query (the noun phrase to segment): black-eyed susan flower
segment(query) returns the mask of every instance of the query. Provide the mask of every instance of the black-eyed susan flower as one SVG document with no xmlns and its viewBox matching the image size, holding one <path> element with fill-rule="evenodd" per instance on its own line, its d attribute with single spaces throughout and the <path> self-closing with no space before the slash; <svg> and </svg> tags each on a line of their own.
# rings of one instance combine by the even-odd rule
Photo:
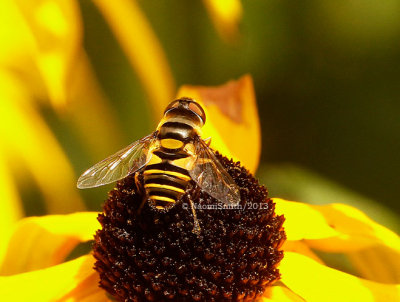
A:
<svg viewBox="0 0 400 302">
<path fill-rule="evenodd" d="M 267 191 L 239 164 L 218 155 L 219 161 L 239 186 L 242 199 L 238 207 L 225 209 L 218 201 L 202 191 L 197 185 L 186 191 L 179 204 L 167 212 L 161 213 L 146 204 L 138 215 L 137 210 L 143 199 L 140 189 L 136 188 L 134 176 L 127 177 L 111 192 L 104 208 L 104 213 L 98 217 L 103 228 L 97 232 L 94 245 L 95 267 L 100 274 L 100 285 L 120 301 L 250 301 L 260 297 L 266 288 L 280 277 L 277 267 L 283 256 L 280 248 L 285 239 L 285 234 L 282 228 L 284 217 L 274 215 L 275 204 L 267 196 Z M 190 204 L 194 204 L 201 231 L 198 235 L 193 233 L 194 224 Z"/>
<path fill-rule="evenodd" d="M 140 263 L 121 261 L 113 257 L 112 240 L 128 240 L 135 232 L 121 234 L 114 224 L 129 225 L 129 217 L 124 216 L 129 210 L 127 199 L 133 185 L 130 178 L 120 183 L 105 205 L 105 214 L 100 214 L 102 225 L 97 222 L 98 213 L 91 212 L 26 218 L 13 225 L 23 215 L 11 174 L 4 162 L 11 156 L 21 158 L 39 185 L 50 212 L 63 212 L 83 208 L 81 199 L 74 189 L 74 175 L 65 154 L 34 104 L 48 99 L 58 113 L 74 112 L 73 121 L 93 154 L 107 154 L 118 141 L 118 128 L 110 107 L 100 90 L 82 44 L 82 22 L 77 1 L 6 1 L 1 4 L 0 97 L 2 101 L 0 129 L 5 148 L 0 149 L 0 177 L 2 201 L 0 205 L 0 296 L 7 301 L 110 301 L 102 287 L 118 297 L 137 292 L 130 287 L 142 285 L 138 282 L 149 278 L 151 282 L 143 286 L 148 298 L 159 297 L 155 273 L 148 269 L 142 276 L 136 276 Z M 394 301 L 400 299 L 399 262 L 400 245 L 398 235 L 372 221 L 357 209 L 343 205 L 313 206 L 277 199 L 271 200 L 266 197 L 266 192 L 240 165 L 221 159 L 248 196 L 245 201 L 263 208 L 242 213 L 235 228 L 236 211 L 216 212 L 198 211 L 204 232 L 201 243 L 188 231 L 191 227 L 191 216 L 177 208 L 171 220 L 162 222 L 167 230 L 164 238 L 157 238 L 157 248 L 148 253 L 152 238 L 148 236 L 137 247 L 143 250 L 130 251 L 132 255 L 138 254 L 146 265 L 151 265 L 155 253 L 165 256 L 162 244 L 174 244 L 172 238 L 188 238 L 189 245 L 182 255 L 172 255 L 170 262 L 191 259 L 183 265 L 193 270 L 191 276 L 185 272 L 182 280 L 197 284 L 189 294 L 192 299 L 211 297 L 231 299 L 254 298 L 263 292 L 262 301 Z M 250 77 L 246 77 L 218 88 L 184 86 L 178 95 L 191 95 L 207 106 L 209 121 L 204 133 L 212 138 L 212 147 L 228 157 L 239 161 L 254 174 L 257 167 L 260 149 L 259 125 Z M 114 2 L 93 1 L 109 24 L 150 97 L 156 120 L 174 92 L 173 78 L 159 43 L 135 2 L 122 1 Z M 204 1 L 219 31 L 226 38 L 235 37 L 241 13 L 240 1 L 232 0 L 222 8 L 214 1 Z M 325 263 L 321 254 L 345 254 L 353 267 L 353 274 L 345 273 Z M 67 261 L 75 247 L 81 243 L 90 241 L 98 229 L 95 253 L 97 260 L 90 254 Z M 162 290 L 164 297 L 174 299 L 185 294 L 184 284 L 177 282 Z M 284 236 L 281 227 L 283 214 L 286 219 L 284 226 L 288 238 L 281 248 Z M 204 194 L 199 197 L 205 204 L 214 202 Z M 128 282 L 119 282 L 124 271 L 132 274 L 124 276 Z M 216 266 L 211 266 L 213 258 L 219 258 Z M 283 249 L 286 254 L 278 267 Z M 232 279 L 225 273 L 234 270 Z M 194 261 L 196 254 L 205 258 Z M 246 138 L 246 144 L 237 138 Z M 275 204 L 276 215 L 271 214 Z"/>
<path fill-rule="evenodd" d="M 16 225 L 1 264 L 0 290 L 3 298 L 12 301 L 111 301 L 99 284 L 117 297 L 128 297 L 142 288 L 145 297 L 157 300 L 159 291 L 163 289 L 163 295 L 172 299 L 189 291 L 191 299 L 203 299 L 207 295 L 215 294 L 218 301 L 224 294 L 236 299 L 255 297 L 263 292 L 260 299 L 266 301 L 397 301 L 400 295 L 399 272 L 400 239 L 395 233 L 369 219 L 365 214 L 350 206 L 339 204 L 316 206 L 279 199 L 268 200 L 264 189 L 240 166 L 220 157 L 225 166 L 235 178 L 246 197 L 246 202 L 255 196 L 266 206 L 263 210 L 252 210 L 237 217 L 235 211 L 215 212 L 200 211 L 199 216 L 204 232 L 202 241 L 191 232 L 193 226 L 191 216 L 180 207 L 159 220 L 160 225 L 147 225 L 148 228 L 162 228 L 164 232 L 161 237 L 151 238 L 151 230 L 141 238 L 132 238 L 146 229 L 146 214 L 140 228 L 134 215 L 130 217 L 130 212 L 135 203 L 135 187 L 130 177 L 120 182 L 105 204 L 105 213 L 100 215 L 101 227 L 96 219 L 99 213 L 82 212 L 77 214 L 24 218 Z M 79 243 L 91 240 L 98 229 L 94 253 L 97 260 L 90 254 L 65 262 L 65 258 Z M 234 90 L 221 86 L 225 99 L 235 99 L 243 108 L 249 107 L 252 102 L 248 96 L 240 97 L 244 86 L 239 82 L 232 82 Z M 347 256 L 353 267 L 353 273 L 345 272 L 325 263 L 322 256 L 339 253 Z M 242 269 L 240 261 L 231 255 L 244 256 L 243 272 L 248 273 L 248 278 L 237 280 L 237 270 Z M 182 277 L 173 278 L 167 274 L 169 265 L 175 270 L 183 269 Z M 226 274 L 223 281 L 213 277 L 230 269 L 236 269 L 231 280 Z M 287 239 L 283 246 L 279 247 L 283 237 L 280 214 L 285 216 L 284 229 Z M 228 114 L 215 107 L 216 123 Z M 225 253 L 216 266 L 211 265 L 213 258 L 221 256 L 218 251 Z M 202 193 L 198 201 L 213 203 L 210 198 Z M 254 157 L 256 151 L 248 148 L 247 156 Z M 181 251 L 181 254 L 171 254 L 165 259 L 167 251 Z M 263 241 L 264 236 L 269 233 L 276 237 Z M 279 278 L 278 271 L 281 279 L 268 287 L 269 282 Z M 269 211 L 275 203 L 275 216 Z M 249 121 L 238 111 L 245 124 Z M 178 250 L 185 242 L 191 245 Z M 282 256 L 280 250 L 284 250 L 284 258 L 277 264 Z M 210 95 L 205 87 L 202 95 Z M 191 196 L 185 195 L 182 205 Z M 138 273 L 141 266 L 147 270 Z M 203 104 L 208 102 L 198 97 Z M 164 272 L 160 267 L 164 262 Z M 149 269 L 153 264 L 157 269 Z M 236 123 L 231 119 L 232 127 Z M 234 92 L 231 96 L 227 91 Z"/>
<path fill-rule="evenodd" d="M 286 219 L 285 230 L 287 234 L 287 241 L 283 247 L 285 254 L 280 266 L 281 281 L 265 290 L 262 300 L 269 301 L 397 301 L 400 294 L 398 258 L 400 240 L 393 232 L 375 223 L 355 208 L 338 204 L 323 206 L 313 206 L 274 198 L 277 214 L 284 212 Z M 63 263 L 64 255 L 80 242 L 92 239 L 92 234 L 100 227 L 96 219 L 98 213 L 78 213 L 69 215 L 28 218 L 22 220 L 17 226 L 9 245 L 8 255 L 3 259 L 3 275 L 15 272 L 10 276 L 0 277 L 0 290 L 3 298 L 14 301 L 109 301 L 103 290 L 98 287 L 99 277 L 93 270 L 94 260 L 92 255 L 83 256 L 71 261 Z M 346 273 L 325 264 L 313 251 L 323 251 L 327 253 L 341 253 L 354 256 L 353 260 L 363 263 L 364 269 L 358 271 L 358 276 Z M 370 277 L 366 277 L 363 271 L 370 269 Z M 21 248 L 21 242 L 25 241 L 25 248 Z M 370 254 L 367 259 L 361 254 Z M 359 253 L 358 259 L 353 253 Z"/>
</svg>

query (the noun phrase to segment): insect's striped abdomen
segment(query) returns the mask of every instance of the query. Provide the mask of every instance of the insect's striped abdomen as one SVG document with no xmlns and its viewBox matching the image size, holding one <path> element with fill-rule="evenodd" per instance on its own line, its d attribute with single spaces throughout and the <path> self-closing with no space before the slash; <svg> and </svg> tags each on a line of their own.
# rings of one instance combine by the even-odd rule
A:
<svg viewBox="0 0 400 302">
<path fill-rule="evenodd" d="M 164 160 L 160 163 L 156 164 L 147 165 L 144 171 L 144 187 L 148 197 L 154 204 L 157 209 L 167 209 L 173 206 L 180 198 L 184 193 L 188 184 L 191 179 L 187 170 L 174 165 L 168 160 Z"/>
<path fill-rule="evenodd" d="M 152 151 L 153 155 L 152 161 L 144 168 L 144 185 L 149 201 L 158 209 L 167 209 L 175 205 L 175 204 L 185 192 L 191 178 L 188 171 L 182 167 L 181 159 L 187 158 L 190 156 L 185 149 L 186 144 L 191 144 L 196 135 L 198 135 L 199 128 L 202 123 L 201 117 L 197 115 L 188 108 L 178 106 L 166 111 L 164 118 L 160 123 L 157 129 L 157 138 L 159 142 L 158 148 Z"/>
</svg>

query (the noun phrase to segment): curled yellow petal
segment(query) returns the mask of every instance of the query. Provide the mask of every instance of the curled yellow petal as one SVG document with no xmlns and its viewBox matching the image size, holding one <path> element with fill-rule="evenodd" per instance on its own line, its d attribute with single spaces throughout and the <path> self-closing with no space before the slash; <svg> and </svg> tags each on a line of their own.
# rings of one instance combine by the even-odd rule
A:
<svg viewBox="0 0 400 302">
<path fill-rule="evenodd" d="M 61 263 L 65 258 L 78 243 L 91 240 L 95 232 L 100 226 L 97 220 L 97 213 L 93 212 L 82 212 L 66 215 L 51 215 L 40 217 L 31 217 L 20 220 L 16 226 L 8 245 L 8 249 L 1 268 L 0 274 L 5 275 L 9 275 L 26 272 L 47 267 Z"/>
<path fill-rule="evenodd" d="M 284 213 L 286 220 L 284 225 L 288 240 L 287 244 L 290 248 L 290 242 L 300 242 L 308 248 L 304 250 L 289 249 L 316 259 L 308 249 L 314 249 L 332 253 L 345 253 L 353 266 L 361 276 L 370 280 L 387 283 L 400 283 L 400 237 L 390 230 L 376 223 L 356 208 L 341 204 L 335 204 L 320 206 L 314 206 L 296 202 L 291 202 L 278 199 L 273 199 L 276 203 L 276 211 L 280 214 Z"/>
<path fill-rule="evenodd" d="M 239 23 L 242 17 L 243 9 L 240 0 L 226 0 L 222 1 L 208 0 L 204 0 L 204 3 L 213 22 L 218 32 L 222 38 L 228 41 L 236 40 L 235 39 L 238 35 L 238 29 Z"/>
<path fill-rule="evenodd" d="M 290 289 L 306 301 L 312 302 L 315 301 L 347 301 L 351 302 L 358 301 L 368 302 L 381 301 L 398 301 L 400 298 L 400 285 L 388 284 L 379 283 L 359 278 L 339 271 L 320 264 L 306 256 L 291 252 L 286 252 L 280 266 L 280 271 L 282 275 L 282 282 Z"/>
<path fill-rule="evenodd" d="M 214 87 L 185 85 L 180 88 L 178 92 L 178 97 L 184 96 L 193 98 L 205 107 L 207 118 L 206 124 L 203 128 L 203 138 L 211 137 L 211 146 L 226 156 L 241 161 L 243 165 L 253 173 L 257 170 L 261 150 L 261 135 L 257 107 L 252 79 L 248 74 L 235 81 L 233 80 L 222 85 Z"/>
<path fill-rule="evenodd" d="M 362 212 L 359 210 L 351 206 L 342 204 L 329 204 L 331 205 L 315 206 L 313 207 L 318 210 L 325 219 L 326 223 L 344 236 L 352 237 L 351 241 L 357 239 L 357 241 L 362 242 L 366 241 L 369 246 L 376 244 L 387 246 L 400 253 L 400 240 L 399 236 L 387 228 L 375 222 Z M 324 242 L 315 242 L 314 247 L 323 249 Z M 325 247 L 330 251 L 335 248 L 332 244 Z"/>
<path fill-rule="evenodd" d="M 68 97 L 68 83 L 71 78 L 75 57 L 80 49 L 81 35 L 81 22 L 79 14 L 79 9 L 75 0 L 64 0 L 58 1 L 52 0 L 30 1 L 22 1 L 18 0 L 17 3 L 19 9 L 35 40 L 36 46 L 34 56 L 38 68 L 41 73 L 47 88 L 49 96 L 56 108 L 64 105 Z"/>
<path fill-rule="evenodd" d="M 94 2 L 109 24 L 111 28 L 133 67 L 136 71 L 144 86 L 146 91 L 149 96 L 154 113 L 157 120 L 162 117 L 163 111 L 174 95 L 175 86 L 172 74 L 165 55 L 159 42 L 151 27 L 139 7 L 136 1 L 121 0 L 119 1 L 95 0 Z"/>
<path fill-rule="evenodd" d="M 302 203 L 283 200 L 278 198 L 273 199 L 276 204 L 276 214 L 285 216 L 285 221 L 284 226 L 288 241 L 289 240 L 299 240 L 310 239 L 308 240 L 316 239 L 337 237 L 341 234 L 328 225 L 323 215 L 312 206 Z"/>
<path fill-rule="evenodd" d="M 54 301 L 73 302 L 71 301 L 97 302 L 110 301 L 106 296 L 104 291 L 98 287 L 98 275 L 93 269 L 94 259 L 90 254 L 59 265 L 37 271 L 4 277 L 0 277 L 0 291 L 3 301 Z"/>
<path fill-rule="evenodd" d="M 375 222 L 358 209 L 347 205 L 339 204 L 334 204 L 318 207 L 319 211 L 323 214 L 327 221 L 327 223 L 340 232 L 344 238 L 346 236 L 357 242 L 365 242 L 370 243 L 364 247 L 349 252 L 348 257 L 352 264 L 358 271 L 361 276 L 374 281 L 389 283 L 400 283 L 400 237 L 389 229 Z M 317 249 L 333 251 L 337 250 L 341 251 L 343 249 L 337 247 L 337 240 L 326 240 L 310 241 L 309 246 Z"/>
<path fill-rule="evenodd" d="M 284 225 L 288 240 L 305 240 L 310 247 L 329 252 L 346 252 L 359 250 L 376 245 L 380 245 L 385 246 L 391 249 L 396 253 L 400 253 L 400 239 L 395 233 L 373 221 L 360 211 L 351 206 L 340 204 L 334 204 L 319 206 L 282 200 L 274 197 L 276 204 L 276 213 L 285 215 L 286 220 Z"/>
</svg>

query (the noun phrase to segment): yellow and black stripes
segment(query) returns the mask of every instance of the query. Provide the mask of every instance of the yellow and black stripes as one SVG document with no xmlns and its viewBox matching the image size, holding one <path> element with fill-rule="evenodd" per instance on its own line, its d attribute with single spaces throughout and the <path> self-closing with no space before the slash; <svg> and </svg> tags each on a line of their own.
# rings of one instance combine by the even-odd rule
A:
<svg viewBox="0 0 400 302">
<path fill-rule="evenodd" d="M 188 173 L 185 169 L 179 167 L 172 164 L 168 161 L 163 161 L 163 162 L 146 166 L 144 173 L 144 187 L 150 200 L 154 202 L 154 206 L 158 209 L 164 209 L 172 207 L 184 193 L 188 183 L 191 179 Z"/>
<path fill-rule="evenodd" d="M 205 121 L 205 115 L 203 109 L 191 99 L 183 98 L 170 104 L 164 113 L 164 117 L 159 124 L 157 128 L 157 138 L 159 142 L 158 148 L 152 151 L 154 160 L 146 166 L 143 173 L 144 177 L 144 188 L 151 203 L 158 209 L 167 209 L 173 206 L 180 198 L 184 193 L 191 179 L 188 171 L 182 167 L 184 161 L 179 161 L 190 156 L 186 151 L 185 146 L 193 142 L 199 136 L 199 132 Z"/>
<path fill-rule="evenodd" d="M 185 143 L 189 142 L 194 136 L 196 132 L 192 125 L 189 121 L 185 122 L 184 118 L 179 122 L 172 122 L 168 121 L 162 124 L 162 125 L 159 130 L 158 138 L 161 140 L 166 139 L 172 139 Z"/>
</svg>

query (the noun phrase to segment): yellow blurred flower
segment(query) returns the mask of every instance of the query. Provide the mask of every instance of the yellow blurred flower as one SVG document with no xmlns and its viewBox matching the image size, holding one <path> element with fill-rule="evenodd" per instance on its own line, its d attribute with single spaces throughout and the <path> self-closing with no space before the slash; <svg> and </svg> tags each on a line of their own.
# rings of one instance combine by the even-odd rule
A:
<svg viewBox="0 0 400 302">
<path fill-rule="evenodd" d="M 81 197 L 74 187 L 75 177 L 73 168 L 56 137 L 40 112 L 43 107 L 49 106 L 65 120 L 70 120 L 78 130 L 77 134 L 92 156 L 97 159 L 122 145 L 121 130 L 110 103 L 105 97 L 98 83 L 83 44 L 83 22 L 78 1 L 74 0 L 17 0 L 0 3 L 0 98 L 2 102 L 0 109 L 0 133 L 2 137 L 0 148 L 0 177 L 3 184 L 0 189 L 0 195 L 7 203 L 0 203 L 0 219 L 3 231 L 24 215 L 23 208 L 15 183 L 14 174 L 27 183 L 26 173 L 31 176 L 42 193 L 48 213 L 66 213 L 86 208 Z M 161 117 L 162 111 L 175 94 L 174 78 L 161 45 L 137 2 L 133 0 L 110 1 L 94 0 L 94 4 L 102 15 L 121 46 L 148 95 L 155 122 Z M 218 30 L 233 35 L 237 30 L 237 25 L 241 17 L 241 3 L 235 0 L 217 5 L 211 2 L 206 2 L 210 15 Z M 8 162 L 19 163 L 11 166 Z M 0 256 L 3 250 L 0 244 Z"/>
<path fill-rule="evenodd" d="M 0 133 L 2 137 L 0 148 L 0 195 L 5 202 L 0 203 L 0 215 L 2 238 L 6 239 L 13 224 L 24 215 L 23 208 L 15 183 L 15 174 L 24 184 L 30 180 L 26 175 L 30 175 L 42 193 L 48 213 L 66 213 L 85 209 L 84 202 L 75 187 L 76 176 L 66 154 L 49 126 L 40 112 L 43 107 L 49 106 L 65 120 L 69 119 L 78 130 L 77 135 L 82 137 L 82 142 L 95 158 L 111 151 L 122 142 L 120 131 L 113 109 L 105 98 L 98 84 L 83 45 L 83 35 L 82 20 L 77 0 L 37 0 L 21 1 L 4 1 L 0 5 L 0 97 L 2 104 L 0 108 Z M 142 82 L 157 113 L 161 101 L 165 97 L 168 103 L 174 93 L 173 78 L 161 47 L 150 26 L 134 1 L 118 1 L 109 6 L 109 1 L 94 1 L 124 48 Z M 4 253 L 3 239 L 0 245 L 0 256 Z M 125 16 L 123 25 L 120 17 L 121 13 Z M 131 38 L 132 32 L 137 38 Z"/>
<path fill-rule="evenodd" d="M 226 0 L 222 1 L 204 0 L 204 3 L 217 30 L 223 39 L 227 41 L 234 42 L 238 37 L 239 32 L 238 28 L 243 12 L 242 5 L 240 0 Z"/>
</svg>

